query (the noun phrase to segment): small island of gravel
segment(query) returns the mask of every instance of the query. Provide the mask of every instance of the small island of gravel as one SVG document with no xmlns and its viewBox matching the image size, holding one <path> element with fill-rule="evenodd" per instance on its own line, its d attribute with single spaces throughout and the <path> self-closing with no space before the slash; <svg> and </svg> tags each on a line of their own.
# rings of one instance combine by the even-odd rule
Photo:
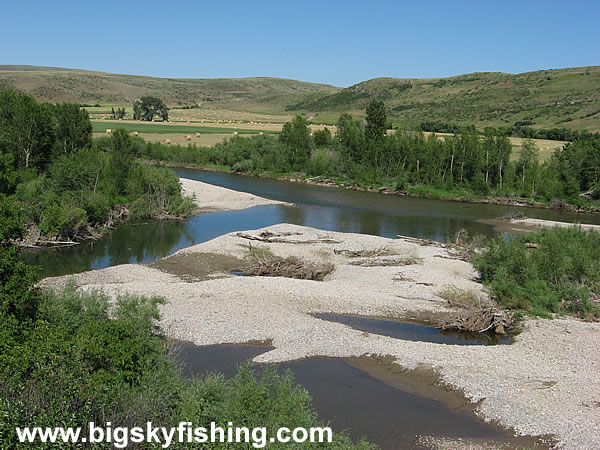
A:
<svg viewBox="0 0 600 450">
<path fill-rule="evenodd" d="M 600 445 L 600 434 L 597 422 L 600 362 L 597 350 L 600 340 L 600 325 L 569 318 L 525 320 L 522 331 L 509 346 L 461 346 L 408 341 L 359 331 L 344 325 L 315 318 L 314 313 L 334 313 L 410 319 L 436 316 L 448 311 L 448 303 L 438 295 L 450 285 L 485 297 L 483 286 L 476 281 L 476 273 L 469 263 L 454 258 L 451 252 L 439 246 L 422 246 L 417 242 L 356 234 L 332 232 L 288 224 L 279 224 L 265 229 L 229 234 L 186 249 L 148 265 L 121 265 L 71 276 L 44 280 L 44 285 L 61 285 L 72 279 L 82 289 L 101 289 L 112 294 L 119 292 L 164 296 L 168 302 L 161 307 L 161 325 L 171 337 L 201 345 L 270 341 L 274 349 L 256 357 L 255 362 L 280 362 L 315 356 L 341 357 L 382 356 L 399 371 L 426 371 L 435 375 L 437 383 L 462 393 L 472 402 L 477 402 L 475 412 L 481 417 L 527 435 L 555 435 L 562 445 L 572 448 L 592 448 Z M 295 257 L 318 264 L 325 262 L 336 267 L 322 282 L 281 277 L 241 277 L 230 274 L 246 263 L 249 248 L 259 248 L 281 258 Z M 379 255 L 383 248 L 388 256 L 370 256 L 371 259 L 404 258 L 407 264 L 356 264 L 356 255 Z"/>
</svg>

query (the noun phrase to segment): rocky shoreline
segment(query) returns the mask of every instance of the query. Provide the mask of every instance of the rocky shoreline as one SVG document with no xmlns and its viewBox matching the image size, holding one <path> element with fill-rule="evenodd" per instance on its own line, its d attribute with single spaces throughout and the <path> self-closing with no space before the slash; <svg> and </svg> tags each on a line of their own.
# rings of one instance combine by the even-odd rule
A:
<svg viewBox="0 0 600 450">
<path fill-rule="evenodd" d="M 256 357 L 255 362 L 281 362 L 314 356 L 345 357 L 375 356 L 388 358 L 400 371 L 429 370 L 438 377 L 438 384 L 462 393 L 474 406 L 478 416 L 525 435 L 554 435 L 562 446 L 573 448 L 597 448 L 600 444 L 597 395 L 600 390 L 600 358 L 597 351 L 600 340 L 600 324 L 582 322 L 571 318 L 525 320 L 524 329 L 511 346 L 461 346 L 408 341 L 359 331 L 344 325 L 314 318 L 311 314 L 329 312 L 381 317 L 410 318 L 423 313 L 436 314 L 449 310 L 447 304 L 437 294 L 449 285 L 481 295 L 485 293 L 469 263 L 454 259 L 447 249 L 394 239 L 356 234 L 330 232 L 281 223 L 266 229 L 247 232 L 245 238 L 236 232 L 183 250 L 149 265 L 123 265 L 66 277 L 44 280 L 45 285 L 62 285 L 71 277 L 79 287 L 86 289 L 100 288 L 112 294 L 125 291 L 137 294 L 164 296 L 169 302 L 161 308 L 162 326 L 171 337 L 203 345 L 270 340 L 274 349 Z M 259 236 L 264 232 L 286 237 L 283 241 L 253 243 L 283 257 L 296 256 L 313 261 L 330 261 L 336 270 L 322 282 L 276 277 L 238 277 L 230 273 L 246 256 L 249 235 Z M 385 249 L 392 254 L 412 256 L 416 263 L 402 266 L 363 266 L 350 264 L 349 252 Z M 204 270 L 199 269 L 199 261 L 206 261 Z"/>
<path fill-rule="evenodd" d="M 589 214 L 600 215 L 600 206 L 579 207 L 575 205 L 558 200 L 550 202 L 538 202 L 534 200 L 521 198 L 501 197 L 471 198 L 459 198 L 451 196 L 435 196 L 431 193 L 427 194 L 419 194 L 406 191 L 397 191 L 385 186 L 381 187 L 369 187 L 365 188 L 349 182 L 340 182 L 332 180 L 326 177 L 289 176 L 277 177 L 262 174 L 257 177 L 268 178 L 272 178 L 283 181 L 311 184 L 328 187 L 334 187 L 353 190 L 378 193 L 386 195 L 394 195 L 406 197 L 426 198 L 466 203 L 487 204 L 493 204 L 505 206 L 512 206 L 522 208 L 535 208 L 566 211 L 581 214 Z M 166 167 L 196 169 L 205 171 L 230 173 L 231 171 L 224 170 L 219 168 L 202 166 L 191 164 L 178 164 L 161 161 L 144 161 L 150 164 Z"/>
</svg>

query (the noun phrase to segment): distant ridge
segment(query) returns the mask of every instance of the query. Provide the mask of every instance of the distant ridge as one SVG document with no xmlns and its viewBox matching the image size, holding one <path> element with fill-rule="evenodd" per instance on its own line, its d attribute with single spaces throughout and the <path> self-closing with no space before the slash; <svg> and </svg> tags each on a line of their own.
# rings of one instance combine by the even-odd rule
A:
<svg viewBox="0 0 600 450">
<path fill-rule="evenodd" d="M 79 70 L 77 69 L 70 69 L 55 67 L 38 66 L 26 65 L 0 65 L 0 71 L 60 71 Z"/>
<path fill-rule="evenodd" d="M 135 98 L 145 95 L 153 95 L 161 98 L 171 105 L 195 105 L 202 102 L 224 102 L 230 104 L 249 102 L 261 102 L 267 104 L 279 104 L 283 107 L 289 100 L 306 93 L 321 92 L 328 94 L 339 89 L 328 85 L 277 78 L 260 77 L 246 78 L 191 79 L 185 78 L 160 78 L 144 76 L 117 74 L 73 69 L 27 66 L 12 66 L 2 65 L 0 69 L 0 89 L 11 87 L 27 92 L 40 101 L 55 102 L 66 101 L 84 103 L 117 104 L 131 104 Z"/>
<path fill-rule="evenodd" d="M 402 122 L 413 125 L 427 120 L 461 124 L 492 125 L 497 126 L 512 125 L 518 122 L 528 125 L 542 127 L 564 127 L 600 131 L 600 66 L 576 68 L 544 70 L 519 74 L 512 74 L 496 72 L 473 73 L 447 78 L 421 79 L 378 78 L 362 82 L 330 94 L 309 94 L 287 106 L 287 111 L 362 111 L 373 97 L 382 99 L 391 110 L 392 115 Z"/>
<path fill-rule="evenodd" d="M 65 101 L 121 105 L 131 104 L 135 98 L 145 95 L 159 96 L 170 105 L 202 105 L 217 108 L 280 113 L 303 113 L 333 120 L 343 111 L 361 115 L 370 99 L 377 98 L 384 100 L 396 125 L 416 126 L 424 121 L 436 121 L 460 124 L 474 124 L 478 126 L 505 126 L 519 123 L 535 127 L 560 127 L 600 131 L 600 66 L 545 70 L 516 74 L 496 72 L 480 72 L 445 78 L 416 79 L 412 78 L 377 78 L 365 81 L 343 89 L 330 85 L 267 77 L 201 79 L 148 77 L 49 67 L 0 65 L 0 90 L 11 87 L 27 92 L 40 101 L 56 102 Z"/>
</svg>

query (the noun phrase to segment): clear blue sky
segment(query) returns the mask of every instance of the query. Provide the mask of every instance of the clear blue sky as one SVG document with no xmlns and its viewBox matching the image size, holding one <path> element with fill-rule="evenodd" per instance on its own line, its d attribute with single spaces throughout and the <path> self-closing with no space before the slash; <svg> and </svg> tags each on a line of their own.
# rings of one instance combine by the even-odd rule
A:
<svg viewBox="0 0 600 450">
<path fill-rule="evenodd" d="M 375 77 L 440 77 L 480 71 L 498 71 L 516 73 L 536 70 L 600 64 L 600 1 L 531 0 L 423 1 L 258 1 L 93 1 L 49 1 L 5 0 L 0 17 L 0 64 L 32 64 L 164 77 L 220 77 L 274 76 L 346 86 Z"/>
</svg>

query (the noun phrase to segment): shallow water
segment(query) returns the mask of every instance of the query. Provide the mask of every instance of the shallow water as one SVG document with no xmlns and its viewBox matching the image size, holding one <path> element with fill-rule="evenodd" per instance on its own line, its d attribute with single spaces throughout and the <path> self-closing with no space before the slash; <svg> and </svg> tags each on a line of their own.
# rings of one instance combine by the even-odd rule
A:
<svg viewBox="0 0 600 450">
<path fill-rule="evenodd" d="M 388 319 L 384 319 L 340 314 L 313 314 L 313 316 L 320 319 L 344 324 L 361 331 L 382 335 L 405 340 L 427 342 L 450 345 L 486 345 L 511 344 L 511 338 L 506 336 L 490 335 L 479 333 L 455 333 L 441 330 L 431 326 Z"/>
<path fill-rule="evenodd" d="M 354 441 L 363 437 L 385 449 L 412 448 L 416 445 L 415 437 L 419 435 L 485 440 L 498 440 L 503 441 L 507 438 L 506 433 L 477 419 L 473 415 L 451 409 L 441 402 L 414 395 L 401 389 L 392 387 L 350 364 L 345 360 L 318 357 L 278 364 L 279 371 L 291 370 L 294 375 L 294 380 L 312 394 L 313 405 L 321 420 L 329 421 L 334 431 L 348 430 Z M 186 376 L 201 376 L 207 372 L 221 371 L 228 378 L 235 374 L 237 366 L 263 352 L 269 351 L 272 347 L 225 345 L 200 347 L 189 343 L 181 343 L 177 359 L 184 364 Z M 261 365 L 254 365 L 260 370 Z"/>
</svg>

